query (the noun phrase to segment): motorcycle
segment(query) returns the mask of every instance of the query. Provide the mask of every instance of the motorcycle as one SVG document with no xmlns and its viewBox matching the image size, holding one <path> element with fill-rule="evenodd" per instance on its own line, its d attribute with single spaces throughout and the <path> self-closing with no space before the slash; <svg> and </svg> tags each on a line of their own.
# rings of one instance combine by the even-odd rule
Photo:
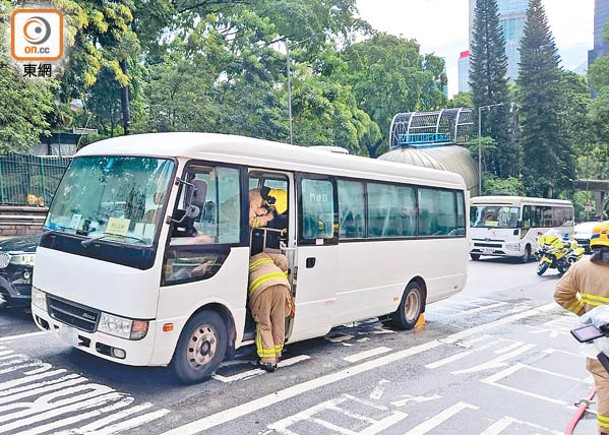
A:
<svg viewBox="0 0 609 435">
<path fill-rule="evenodd" d="M 582 258 L 584 253 L 584 249 L 579 247 L 576 241 L 571 239 L 564 240 L 559 236 L 552 234 L 546 234 L 539 236 L 538 241 L 539 248 L 536 254 L 540 262 L 536 272 L 540 277 L 550 268 L 556 268 L 561 275 L 565 273 L 571 265 Z"/>
</svg>

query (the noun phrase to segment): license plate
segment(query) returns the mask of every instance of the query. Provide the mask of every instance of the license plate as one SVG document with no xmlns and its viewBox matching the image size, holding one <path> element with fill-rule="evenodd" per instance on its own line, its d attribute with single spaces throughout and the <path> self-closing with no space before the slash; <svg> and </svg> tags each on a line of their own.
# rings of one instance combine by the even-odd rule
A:
<svg viewBox="0 0 609 435">
<path fill-rule="evenodd" d="M 59 329 L 59 337 L 65 342 L 72 345 L 76 345 L 78 342 L 78 332 L 75 328 L 65 325 L 61 325 Z"/>
<path fill-rule="evenodd" d="M 491 254 L 493 253 L 493 249 L 491 248 L 483 248 L 482 251 L 483 254 Z"/>
</svg>

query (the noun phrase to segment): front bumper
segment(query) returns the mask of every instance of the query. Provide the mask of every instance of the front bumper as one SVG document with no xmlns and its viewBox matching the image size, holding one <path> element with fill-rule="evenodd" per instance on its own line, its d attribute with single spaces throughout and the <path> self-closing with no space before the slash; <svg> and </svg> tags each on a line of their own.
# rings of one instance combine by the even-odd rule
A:
<svg viewBox="0 0 609 435">
<path fill-rule="evenodd" d="M 151 364 L 157 326 L 157 322 L 150 321 L 147 335 L 141 340 L 129 340 L 109 335 L 98 331 L 94 332 L 87 332 L 52 318 L 49 313 L 32 304 L 31 308 L 34 321 L 39 329 L 46 331 L 68 344 L 83 351 L 107 360 L 132 366 L 165 365 L 169 363 L 171 358 L 159 364 Z M 120 357 L 124 351 L 124 357 Z"/>
<path fill-rule="evenodd" d="M 497 242 L 473 241 L 470 244 L 470 254 L 487 255 L 493 256 L 514 257 L 520 257 L 524 255 L 524 250 L 519 248 L 515 249 L 506 243 Z"/>
<path fill-rule="evenodd" d="M 5 269 L 0 275 L 0 297 L 6 302 L 8 306 L 15 307 L 26 307 L 30 305 L 31 291 L 31 269 L 22 269 L 16 270 L 12 269 Z M 25 272 L 29 274 L 28 278 L 23 277 Z"/>
</svg>

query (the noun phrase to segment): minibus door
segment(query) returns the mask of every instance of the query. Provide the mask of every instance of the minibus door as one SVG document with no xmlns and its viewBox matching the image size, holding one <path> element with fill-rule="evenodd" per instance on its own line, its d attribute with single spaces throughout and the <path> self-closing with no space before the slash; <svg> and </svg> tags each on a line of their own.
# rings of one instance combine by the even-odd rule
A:
<svg viewBox="0 0 609 435">
<path fill-rule="evenodd" d="M 296 312 L 291 332 L 290 341 L 295 341 L 307 338 L 321 336 L 327 333 L 333 325 L 333 312 L 336 302 L 336 294 L 334 274 L 336 270 L 338 247 L 338 214 L 336 185 L 334 180 L 329 176 L 306 174 L 297 174 L 297 246 L 294 259 L 295 266 L 294 281 Z"/>
</svg>

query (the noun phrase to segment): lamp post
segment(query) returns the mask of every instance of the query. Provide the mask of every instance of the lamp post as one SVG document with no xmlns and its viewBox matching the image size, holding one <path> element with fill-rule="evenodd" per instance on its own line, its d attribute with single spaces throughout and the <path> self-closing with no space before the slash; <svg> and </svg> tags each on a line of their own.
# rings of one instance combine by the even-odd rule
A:
<svg viewBox="0 0 609 435">
<path fill-rule="evenodd" d="M 479 188 L 478 194 L 482 196 L 482 157 L 481 130 L 481 114 L 483 110 L 489 110 L 494 107 L 498 107 L 504 105 L 503 101 L 502 103 L 493 104 L 484 106 L 479 106 L 478 109 L 478 190 Z"/>
<path fill-rule="evenodd" d="M 289 43 L 287 39 L 285 43 L 286 45 L 286 50 L 287 72 L 287 88 L 288 108 L 289 128 L 290 140 L 290 144 L 293 144 L 293 135 L 292 112 L 291 86 L 290 54 Z"/>
</svg>

